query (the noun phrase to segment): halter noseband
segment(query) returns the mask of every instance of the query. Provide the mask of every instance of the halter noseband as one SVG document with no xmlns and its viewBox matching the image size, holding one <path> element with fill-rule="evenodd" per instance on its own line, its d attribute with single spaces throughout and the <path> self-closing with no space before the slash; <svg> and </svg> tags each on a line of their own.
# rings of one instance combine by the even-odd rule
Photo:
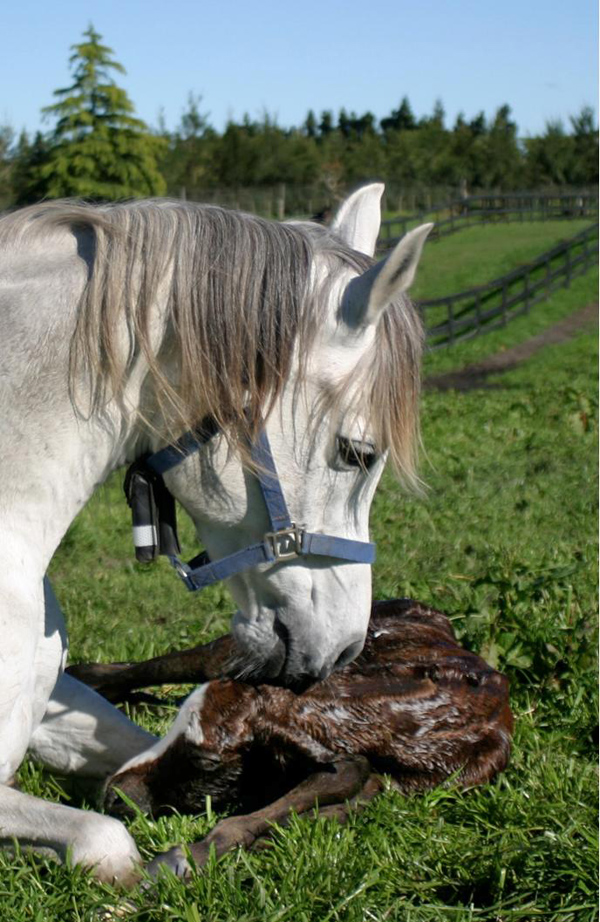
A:
<svg viewBox="0 0 600 922">
<path fill-rule="evenodd" d="M 212 562 L 205 551 L 186 564 L 177 556 L 180 552 L 176 529 L 174 500 L 163 481 L 163 475 L 208 443 L 219 430 L 212 417 L 207 417 L 197 430 L 188 432 L 174 443 L 134 463 L 128 470 L 125 481 L 125 493 L 132 509 L 134 541 L 137 560 L 148 561 L 161 554 L 167 556 L 189 591 L 196 591 L 260 564 L 277 562 L 311 555 L 358 563 L 372 564 L 375 558 L 375 547 L 373 543 L 346 539 L 329 535 L 309 532 L 291 521 L 266 432 L 262 430 L 251 450 L 255 473 L 265 502 L 271 529 L 264 534 L 262 541 Z"/>
</svg>

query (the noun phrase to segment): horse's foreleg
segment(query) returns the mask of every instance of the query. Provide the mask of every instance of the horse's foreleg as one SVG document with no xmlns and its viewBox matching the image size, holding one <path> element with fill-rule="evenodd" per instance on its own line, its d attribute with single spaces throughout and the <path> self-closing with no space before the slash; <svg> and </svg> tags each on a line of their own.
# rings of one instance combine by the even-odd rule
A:
<svg viewBox="0 0 600 922">
<path fill-rule="evenodd" d="M 134 842 L 124 826 L 116 820 L 98 814 L 44 801 L 7 786 L 21 762 L 34 737 L 38 739 L 40 749 L 48 749 L 53 719 L 62 742 L 54 748 L 62 753 L 59 759 L 47 758 L 48 762 L 65 766 L 69 744 L 74 746 L 76 762 L 92 764 L 93 750 L 99 750 L 102 770 L 110 771 L 113 764 L 103 751 L 113 741 L 117 743 L 118 732 L 109 739 L 98 707 L 78 742 L 76 734 L 63 732 L 64 720 L 58 712 L 47 709 L 52 689 L 64 690 L 65 686 L 60 676 L 66 645 L 66 639 L 60 610 L 48 582 L 25 572 L 21 559 L 13 568 L 3 568 L 0 590 L 0 628 L 2 640 L 0 647 L 0 841 L 12 843 L 15 838 L 22 844 L 52 850 L 63 860 L 70 850 L 73 862 L 94 868 L 96 875 L 105 880 L 133 881 L 140 858 Z M 126 759 L 131 747 L 131 736 L 122 730 L 127 742 L 117 757 Z M 62 706 L 67 712 L 74 699 L 72 690 L 66 689 Z M 137 729 L 139 750 L 148 746 L 148 735 Z M 103 708 L 111 708 L 103 699 L 98 699 Z M 119 721 L 126 719 L 114 711 Z"/>
<path fill-rule="evenodd" d="M 342 803 L 356 796 L 364 787 L 370 773 L 369 761 L 359 755 L 332 763 L 329 770 L 316 772 L 285 795 L 264 808 L 244 816 L 230 817 L 218 823 L 205 839 L 189 846 L 189 852 L 196 866 L 201 867 L 206 864 L 212 847 L 218 857 L 236 846 L 250 847 L 262 836 L 269 831 L 273 823 L 285 822 L 292 810 L 301 815 L 318 804 L 322 806 Z M 168 867 L 180 876 L 188 876 L 190 868 L 182 848 L 176 847 L 157 857 L 146 868 L 153 877 L 164 867 Z"/>
<path fill-rule="evenodd" d="M 32 755 L 50 769 L 63 773 L 76 773 L 86 777 L 103 778 L 115 771 L 131 758 L 151 746 L 155 740 L 154 736 L 135 724 L 100 695 L 71 676 L 63 674 L 55 687 L 42 723 L 33 734 L 29 748 Z"/>
<path fill-rule="evenodd" d="M 66 649 L 66 636 L 60 610 L 48 581 L 37 578 L 16 566 L 2 566 L 0 581 L 0 784 L 9 782 L 21 763 L 33 733 L 43 718 L 50 695 L 60 673 Z"/>
<path fill-rule="evenodd" d="M 8 787 L 0 786 L 0 844 L 11 844 L 15 839 L 22 845 L 51 851 L 64 862 L 69 854 L 72 862 L 92 869 L 96 877 L 104 881 L 132 885 L 138 880 L 141 858 L 133 840 L 123 825 L 117 820 L 92 812 L 44 801 Z"/>
</svg>

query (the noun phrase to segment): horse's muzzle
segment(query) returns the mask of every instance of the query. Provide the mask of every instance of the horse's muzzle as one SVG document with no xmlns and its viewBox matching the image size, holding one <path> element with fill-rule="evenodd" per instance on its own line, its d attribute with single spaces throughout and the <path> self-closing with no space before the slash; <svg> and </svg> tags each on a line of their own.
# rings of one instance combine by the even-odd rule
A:
<svg viewBox="0 0 600 922">
<path fill-rule="evenodd" d="M 269 684 L 287 687 L 298 693 L 305 690 L 316 682 L 326 679 L 334 670 L 342 668 L 358 656 L 363 647 L 364 637 L 350 637 L 350 643 L 342 647 L 341 652 L 335 651 L 328 657 L 324 657 L 321 650 L 317 648 L 305 651 L 299 648 L 286 624 L 275 615 L 272 625 L 272 632 L 277 637 L 267 657 L 262 656 L 258 651 L 245 643 L 245 630 L 236 631 L 236 640 L 239 652 L 236 673 L 238 677 L 255 684 Z"/>
</svg>

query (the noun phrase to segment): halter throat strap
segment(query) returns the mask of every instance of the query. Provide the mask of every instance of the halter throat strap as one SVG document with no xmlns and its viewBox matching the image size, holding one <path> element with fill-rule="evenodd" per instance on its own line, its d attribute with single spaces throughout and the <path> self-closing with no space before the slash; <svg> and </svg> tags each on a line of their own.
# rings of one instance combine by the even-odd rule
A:
<svg viewBox="0 0 600 922">
<path fill-rule="evenodd" d="M 176 441 L 160 450 L 148 456 L 145 460 L 146 465 L 156 474 L 161 476 L 168 471 L 182 462 L 187 457 L 196 452 L 213 438 L 219 431 L 219 427 L 213 416 L 206 416 L 194 430 L 187 431 Z"/>
<path fill-rule="evenodd" d="M 298 557 L 317 556 L 330 558 L 334 561 L 372 564 L 375 558 L 375 545 L 369 542 L 357 541 L 324 534 L 309 532 L 291 520 L 266 432 L 263 428 L 252 446 L 251 457 L 268 515 L 270 528 L 261 541 L 213 562 L 205 551 L 185 564 L 173 553 L 166 554 L 189 591 L 197 591 L 236 574 L 264 563 L 272 564 Z M 156 475 L 161 477 L 211 440 L 220 429 L 212 417 L 206 417 L 196 430 L 185 433 L 180 439 L 146 458 L 144 463 Z"/>
</svg>

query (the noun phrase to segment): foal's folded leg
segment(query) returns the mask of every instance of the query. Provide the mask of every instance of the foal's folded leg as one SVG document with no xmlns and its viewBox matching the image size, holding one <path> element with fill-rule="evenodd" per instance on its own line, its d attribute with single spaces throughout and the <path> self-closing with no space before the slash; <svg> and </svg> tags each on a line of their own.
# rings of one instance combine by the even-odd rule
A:
<svg viewBox="0 0 600 922">
<path fill-rule="evenodd" d="M 343 803 L 361 792 L 370 774 L 369 762 L 361 756 L 354 756 L 331 763 L 330 769 L 314 773 L 285 795 L 264 808 L 244 816 L 236 816 L 220 821 L 204 840 L 189 846 L 189 854 L 198 868 L 205 865 L 213 846 L 217 857 L 237 846 L 250 847 L 262 836 L 269 831 L 273 823 L 282 823 L 293 810 L 299 814 L 305 813 L 317 804 L 324 806 Z M 147 866 L 147 872 L 156 877 L 162 868 L 168 868 L 179 876 L 186 876 L 191 872 L 182 847 L 176 847 L 157 857 Z"/>
<path fill-rule="evenodd" d="M 378 794 L 384 789 L 383 777 L 371 774 L 362 788 L 355 796 L 345 802 L 319 807 L 318 812 L 319 817 L 330 819 L 336 819 L 340 825 L 344 825 L 353 813 L 362 809 Z M 271 826 L 262 836 L 255 841 L 251 847 L 254 850 L 268 849 L 273 845 L 272 835 L 275 830 Z M 289 812 L 287 816 L 278 821 L 278 826 L 284 828 L 288 825 L 291 818 Z M 311 813 L 314 805 L 300 816 L 305 816 Z"/>
<path fill-rule="evenodd" d="M 210 642 L 184 650 L 161 655 L 139 663 L 97 663 L 73 664 L 66 668 L 70 675 L 89 686 L 114 704 L 127 699 L 137 689 L 164 684 L 191 683 L 197 684 L 234 673 L 238 655 L 231 635 L 226 635 Z"/>
<path fill-rule="evenodd" d="M 383 790 L 384 785 L 382 777 L 374 774 L 370 774 L 363 786 L 354 796 L 348 799 L 343 802 L 320 806 L 318 811 L 319 817 L 330 818 L 336 818 L 342 825 L 346 822 L 354 811 L 359 810 L 366 805 L 378 794 Z M 285 820 L 279 821 L 279 825 L 287 825 Z M 312 808 L 304 812 L 308 813 Z"/>
</svg>

